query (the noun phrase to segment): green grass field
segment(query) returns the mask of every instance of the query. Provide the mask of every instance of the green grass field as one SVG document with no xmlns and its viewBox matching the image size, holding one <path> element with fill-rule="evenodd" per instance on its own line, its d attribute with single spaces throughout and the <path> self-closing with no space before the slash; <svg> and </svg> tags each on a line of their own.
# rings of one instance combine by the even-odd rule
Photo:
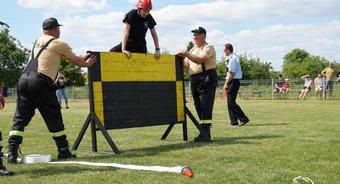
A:
<svg viewBox="0 0 340 184">
<path fill-rule="evenodd" d="M 238 101 L 241 106 L 251 119 L 250 123 L 243 127 L 231 127 L 228 120 L 228 116 L 224 101 L 216 100 L 214 114 L 214 123 L 212 131 L 213 143 L 196 143 L 192 141 L 198 132 L 190 121 L 188 121 L 188 128 L 189 142 L 182 141 L 182 130 L 180 125 L 176 125 L 166 141 L 159 140 L 167 126 L 158 126 L 142 128 L 112 130 L 108 131 L 122 153 L 118 155 L 107 155 L 84 152 L 77 152 L 79 161 L 102 162 L 111 162 L 125 164 L 170 166 L 183 165 L 190 166 L 194 173 L 194 178 L 189 178 L 175 173 L 162 173 L 109 168 L 71 165 L 28 164 L 11 165 L 7 167 L 18 174 L 13 177 L 0 177 L 0 183 L 40 183 L 135 183 L 209 183 L 252 184 L 290 184 L 296 176 L 305 176 L 310 178 L 317 184 L 340 184 L 340 101 L 325 101 L 309 100 L 305 101 L 285 100 L 276 101 L 256 100 L 242 100 Z M 24 141 L 21 147 L 23 154 L 52 154 L 52 158 L 56 158 L 56 147 L 38 111 L 27 128 L 26 127 Z M 62 109 L 67 134 L 71 144 L 73 144 L 88 113 L 88 105 L 87 101 L 70 102 L 70 110 Z M 9 103 L 4 110 L 0 111 L 0 128 L 3 133 L 4 143 L 6 152 L 7 138 L 16 104 Z M 91 145 L 89 129 L 80 145 L 79 150 L 91 150 Z M 99 150 L 110 150 L 102 135 L 98 134 L 98 144 Z M 191 103 L 188 103 L 190 109 L 195 112 Z"/>
</svg>

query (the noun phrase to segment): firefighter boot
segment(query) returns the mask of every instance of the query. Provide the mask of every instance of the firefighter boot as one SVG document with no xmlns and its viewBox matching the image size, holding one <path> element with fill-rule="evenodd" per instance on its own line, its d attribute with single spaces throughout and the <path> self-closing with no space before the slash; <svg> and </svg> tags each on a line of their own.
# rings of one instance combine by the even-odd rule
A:
<svg viewBox="0 0 340 184">
<path fill-rule="evenodd" d="M 3 165 L 3 161 L 2 156 L 3 158 L 3 154 L 0 149 L 0 176 L 10 176 L 14 175 L 14 173 L 10 171 L 7 171 L 6 167 Z"/>
<path fill-rule="evenodd" d="M 206 133 L 208 136 L 208 138 L 204 137 L 204 136 L 201 132 L 196 138 L 195 136 L 194 142 L 210 142 L 211 140 L 211 133 L 210 135 L 211 124 L 201 124 L 201 125 L 203 129 Z"/>
<path fill-rule="evenodd" d="M 59 137 L 53 137 L 54 141 L 55 140 L 58 150 L 58 155 L 57 159 L 60 160 L 62 160 L 76 158 L 76 155 L 71 153 L 69 150 L 69 147 L 68 142 L 66 138 L 66 135 L 63 135 Z"/>
<path fill-rule="evenodd" d="M 22 142 L 22 138 L 21 136 L 13 135 L 15 136 L 10 136 L 8 142 L 9 146 L 8 144 L 8 163 L 11 164 L 16 164 L 19 162 L 17 161 L 18 155 L 19 146 Z"/>
</svg>

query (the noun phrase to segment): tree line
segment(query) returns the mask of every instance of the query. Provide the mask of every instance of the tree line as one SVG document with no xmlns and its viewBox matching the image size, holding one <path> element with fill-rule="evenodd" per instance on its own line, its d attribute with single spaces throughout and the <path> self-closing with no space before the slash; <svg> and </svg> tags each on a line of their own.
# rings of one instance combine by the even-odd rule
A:
<svg viewBox="0 0 340 184">
<path fill-rule="evenodd" d="M 304 75 L 308 74 L 314 77 L 321 71 L 331 62 L 335 64 L 336 68 L 340 68 L 340 65 L 334 61 L 330 61 L 320 56 L 315 56 L 300 48 L 297 48 L 292 50 L 284 56 L 283 60 L 282 71 L 274 71 L 271 62 L 260 60 L 262 59 L 245 54 L 239 55 L 241 65 L 243 72 L 243 80 L 268 79 L 276 78 L 280 72 L 286 78 L 298 78 Z M 14 87 L 18 81 L 20 76 L 24 69 L 24 68 L 28 61 L 30 54 L 30 50 L 23 47 L 17 39 L 9 34 L 9 28 L 3 25 L 0 29 L 0 82 L 5 82 L 10 87 Z M 86 73 L 81 68 L 69 63 L 64 60 L 61 64 L 60 72 L 64 74 L 67 80 L 66 85 L 73 86 L 84 86 L 86 83 Z M 219 80 L 224 80 L 226 73 L 226 64 L 223 58 L 217 61 L 217 66 L 216 68 Z M 188 51 L 195 45 L 190 41 L 187 46 Z M 188 72 L 185 72 L 185 80 L 189 80 Z"/>
</svg>

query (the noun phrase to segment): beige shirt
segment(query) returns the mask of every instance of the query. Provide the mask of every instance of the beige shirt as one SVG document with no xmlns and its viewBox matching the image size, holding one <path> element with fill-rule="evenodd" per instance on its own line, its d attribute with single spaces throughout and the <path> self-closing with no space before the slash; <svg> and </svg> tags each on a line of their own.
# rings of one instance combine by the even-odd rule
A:
<svg viewBox="0 0 340 184">
<path fill-rule="evenodd" d="M 55 39 L 49 44 L 47 48 L 43 51 L 38 59 L 38 72 L 43 74 L 49 77 L 54 81 L 56 78 L 59 68 L 60 62 L 63 60 L 69 60 L 75 55 L 69 45 L 60 39 Z M 42 46 L 52 38 L 54 38 L 52 36 L 44 35 L 37 39 L 37 41 L 34 50 L 35 58 Z"/>
<path fill-rule="evenodd" d="M 321 73 L 326 75 L 326 80 L 335 80 L 336 76 L 336 72 L 335 69 L 331 68 L 332 67 L 328 67 L 324 69 Z"/>
<path fill-rule="evenodd" d="M 208 58 L 209 59 L 204 62 L 205 66 L 205 69 L 208 70 L 216 68 L 216 54 L 214 46 L 208 43 L 207 43 L 200 47 L 194 46 L 190 51 L 190 53 L 195 54 L 193 55 L 203 56 Z M 190 60 L 189 61 L 189 75 L 191 75 L 198 74 L 202 72 L 202 65 L 200 64 L 195 63 Z"/>
</svg>

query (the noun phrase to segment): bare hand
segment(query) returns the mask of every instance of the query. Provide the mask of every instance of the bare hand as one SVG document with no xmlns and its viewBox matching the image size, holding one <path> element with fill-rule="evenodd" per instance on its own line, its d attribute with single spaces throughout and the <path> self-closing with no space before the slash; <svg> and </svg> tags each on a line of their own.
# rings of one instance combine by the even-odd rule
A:
<svg viewBox="0 0 340 184">
<path fill-rule="evenodd" d="M 89 54 L 89 53 L 85 55 L 84 58 L 85 62 L 89 57 L 91 57 L 92 54 Z"/>
<path fill-rule="evenodd" d="M 186 50 L 181 50 L 176 54 L 183 57 L 187 57 L 188 53 Z"/>
<path fill-rule="evenodd" d="M 131 57 L 131 52 L 126 50 L 122 50 L 122 51 L 127 57 L 129 60 Z"/>
<path fill-rule="evenodd" d="M 158 50 L 157 49 L 154 55 L 154 56 L 156 60 L 160 59 L 161 55 L 160 51 Z"/>
<path fill-rule="evenodd" d="M 86 60 L 85 61 L 86 67 L 90 67 L 92 65 L 96 62 L 96 57 L 93 55 L 87 56 L 89 55 L 85 56 Z"/>
<path fill-rule="evenodd" d="M 227 91 L 229 87 L 226 83 L 223 88 L 224 91 Z"/>
</svg>

